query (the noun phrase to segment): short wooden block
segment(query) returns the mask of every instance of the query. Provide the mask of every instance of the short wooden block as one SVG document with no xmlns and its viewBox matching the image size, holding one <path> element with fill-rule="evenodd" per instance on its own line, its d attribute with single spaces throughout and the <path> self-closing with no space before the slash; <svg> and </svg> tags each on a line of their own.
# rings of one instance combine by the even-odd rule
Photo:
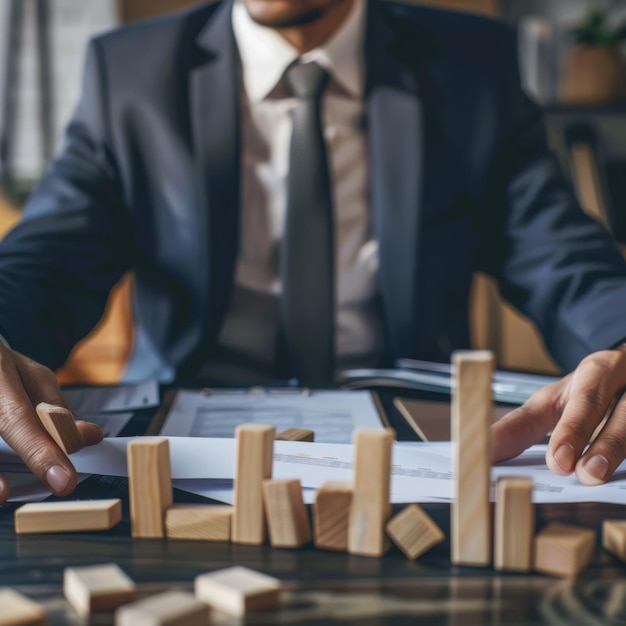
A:
<svg viewBox="0 0 626 626">
<path fill-rule="evenodd" d="M 119 608 L 115 613 L 115 626 L 209 626 L 209 609 L 205 604 L 189 593 L 181 591 L 168 591 Z"/>
<path fill-rule="evenodd" d="M 311 541 L 311 529 L 305 504 L 303 499 L 301 483 L 296 479 L 291 480 L 264 480 L 263 485 L 263 493 L 265 509 L 268 524 L 270 543 L 274 547 L 298 548 Z"/>
<path fill-rule="evenodd" d="M 36 406 L 36 412 L 43 426 L 61 449 L 67 454 L 71 454 L 79 450 L 83 444 L 83 440 L 72 414 L 68 409 L 54 405 L 42 402 Z"/>
<path fill-rule="evenodd" d="M 43 609 L 40 605 L 19 593 L 9 588 L 0 589 L 0 626 L 44 626 L 48 623 Z"/>
<path fill-rule="evenodd" d="M 102 500 L 45 502 L 26 504 L 17 509 L 14 515 L 16 534 L 50 533 L 92 531 L 108 530 L 120 522 L 121 518 L 121 501 L 117 499 L 106 499 Z"/>
<path fill-rule="evenodd" d="M 460 351 L 453 354 L 455 382 L 453 388 L 451 433 L 452 431 L 455 480 L 455 498 L 451 505 L 451 561 L 459 565 L 488 566 L 491 561 L 491 545 L 492 541 L 490 493 L 491 451 L 492 394 L 491 385 L 494 366 L 494 355 L 487 351 Z"/>
<path fill-rule="evenodd" d="M 160 538 L 164 536 L 164 517 L 166 509 L 171 505 L 173 500 L 169 448 L 168 439 L 155 437 L 139 437 L 129 443 L 127 447 L 127 457 L 130 503 L 131 528 L 133 537 L 142 538 Z"/>
<path fill-rule="evenodd" d="M 299 441 L 308 442 L 314 442 L 314 431 L 306 429 L 290 428 L 277 434 L 275 440 Z"/>
<path fill-rule="evenodd" d="M 273 444 L 275 436 L 275 427 L 257 424 L 244 424 L 236 427 L 236 438 L 237 442 L 235 467 L 234 496 L 235 508 L 233 518 L 231 535 L 232 543 L 256 545 L 264 543 L 267 537 L 267 530 L 263 504 L 262 485 L 263 480 L 271 478 L 273 461 Z"/>
<path fill-rule="evenodd" d="M 64 569 L 63 589 L 66 599 L 79 615 L 86 616 L 94 613 L 111 612 L 120 606 L 134 600 L 136 593 L 135 583 L 115 564 L 102 565 L 74 568 L 68 568 Z"/>
<path fill-rule="evenodd" d="M 386 526 L 387 533 L 394 542 L 409 559 L 414 560 L 445 539 L 445 534 L 423 509 L 416 504 L 411 504 L 398 513 Z"/>
<path fill-rule="evenodd" d="M 197 504 L 173 504 L 166 510 L 165 517 L 166 536 L 170 539 L 177 539 L 219 541 L 225 542 L 230 541 L 233 508 L 229 506 Z"/>
<path fill-rule="evenodd" d="M 604 520 L 602 528 L 602 544 L 604 549 L 623 561 L 626 561 L 626 520 Z"/>
<path fill-rule="evenodd" d="M 534 567 L 537 571 L 561 577 L 574 577 L 589 564 L 594 555 L 596 542 L 596 533 L 593 529 L 584 528 L 558 523 L 551 523 L 535 536 Z"/>
<path fill-rule="evenodd" d="M 535 508 L 532 501 L 533 484 L 532 479 L 525 477 L 503 477 L 498 480 L 496 491 L 495 524 L 494 557 L 494 566 L 496 570 L 505 570 L 525 572 L 530 571 L 532 564 L 532 556 L 533 540 L 535 532 Z"/>
<path fill-rule="evenodd" d="M 348 532 L 349 516 L 353 495 L 353 488 L 352 483 L 336 481 L 325 482 L 316 492 L 313 513 L 314 543 L 317 548 L 338 551 L 348 551 Z"/>
<path fill-rule="evenodd" d="M 381 556 L 390 548 L 385 532 L 385 526 L 391 516 L 390 487 L 392 445 L 396 433 L 391 429 L 380 430 L 376 429 L 357 429 L 354 434 L 354 492 L 349 517 L 348 540 L 348 553 L 366 556 Z"/>
<path fill-rule="evenodd" d="M 277 579 L 262 573 L 240 566 L 229 568 L 199 575 L 195 580 L 195 591 L 197 598 L 208 604 L 213 608 L 235 617 L 241 617 L 253 611 L 270 608 L 278 605 L 280 598 L 281 582 Z"/>
</svg>

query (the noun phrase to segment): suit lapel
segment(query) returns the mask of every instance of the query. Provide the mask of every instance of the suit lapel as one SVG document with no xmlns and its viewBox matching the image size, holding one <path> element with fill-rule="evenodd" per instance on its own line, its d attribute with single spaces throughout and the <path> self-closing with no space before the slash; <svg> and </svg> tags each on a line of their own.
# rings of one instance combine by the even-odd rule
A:
<svg viewBox="0 0 626 626">
<path fill-rule="evenodd" d="M 206 350 L 206 343 L 215 337 L 227 308 L 238 250 L 240 153 L 238 60 L 231 22 L 231 1 L 222 4 L 198 37 L 199 56 L 190 78 L 191 129 L 196 157 L 199 205 L 208 211 L 207 226 L 208 230 L 209 268 L 198 268 L 202 272 L 208 272 L 207 300 L 205 300 L 207 325 L 202 349 Z"/>
<path fill-rule="evenodd" d="M 424 110 L 420 95 L 418 78 L 414 61 L 410 66 L 398 51 L 397 37 L 387 23 L 382 9 L 374 2 L 370 2 L 366 48 L 367 65 L 366 102 L 368 133 L 374 232 L 379 242 L 380 268 L 379 272 L 380 290 L 392 353 L 394 357 L 410 354 L 415 343 L 417 282 L 418 272 L 416 252 L 420 226 L 420 206 L 422 202 Z"/>
</svg>

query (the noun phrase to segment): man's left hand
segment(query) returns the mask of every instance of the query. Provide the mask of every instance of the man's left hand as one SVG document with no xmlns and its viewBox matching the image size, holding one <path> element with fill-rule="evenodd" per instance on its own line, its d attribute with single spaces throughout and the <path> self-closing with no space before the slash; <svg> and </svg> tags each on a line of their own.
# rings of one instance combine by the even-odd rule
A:
<svg viewBox="0 0 626 626">
<path fill-rule="evenodd" d="M 594 353 L 582 360 L 576 370 L 562 379 L 539 390 L 522 406 L 507 415 L 493 426 L 494 462 L 514 457 L 530 446 L 541 441 L 548 433 L 552 432 L 546 456 L 546 464 L 556 474 L 569 475 L 574 472 L 583 485 L 596 485 L 607 481 L 626 456 L 626 346 L 615 349 Z"/>
</svg>

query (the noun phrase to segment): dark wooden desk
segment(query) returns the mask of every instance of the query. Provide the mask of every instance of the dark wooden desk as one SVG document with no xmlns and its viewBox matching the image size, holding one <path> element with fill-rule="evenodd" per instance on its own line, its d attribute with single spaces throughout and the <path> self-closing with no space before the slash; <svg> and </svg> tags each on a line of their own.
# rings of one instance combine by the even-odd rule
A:
<svg viewBox="0 0 626 626">
<path fill-rule="evenodd" d="M 544 624 L 595 626 L 626 623 L 626 564 L 622 564 L 598 548 L 593 564 L 575 581 L 561 580 L 541 575 L 498 574 L 492 569 L 457 568 L 449 563 L 449 543 L 440 545 L 417 562 L 409 562 L 395 547 L 381 560 L 326 552 L 307 547 L 297 551 L 216 543 L 156 540 L 133 540 L 130 536 L 126 479 L 93 476 L 79 485 L 72 498 L 122 497 L 124 514 L 122 523 L 110 532 L 57 535 L 15 535 L 13 525 L 14 505 L 0 506 L 0 586 L 11 586 L 46 606 L 51 626 L 88 624 L 113 625 L 113 615 L 94 616 L 89 622 L 81 619 L 69 608 L 62 596 L 63 568 L 117 562 L 139 585 L 140 593 L 146 595 L 174 586 L 191 590 L 196 574 L 241 563 L 283 579 L 286 591 L 280 612 L 254 614 L 245 621 L 216 616 L 214 624 L 296 624 L 304 626 L 357 624 L 363 626 L 433 624 L 450 626 Z M 552 520 L 600 528 L 603 518 L 626 518 L 626 507 L 614 505 L 579 504 L 575 505 L 541 505 L 537 507 L 538 527 Z M 449 505 L 433 504 L 424 506 L 449 536 Z M 145 431 L 153 415 L 142 411 L 121 434 L 131 436 Z M 175 502 L 202 501 L 198 496 L 175 491 Z M 400 436 L 403 424 L 394 423 Z M 413 433 L 404 425 L 407 437 Z"/>
</svg>

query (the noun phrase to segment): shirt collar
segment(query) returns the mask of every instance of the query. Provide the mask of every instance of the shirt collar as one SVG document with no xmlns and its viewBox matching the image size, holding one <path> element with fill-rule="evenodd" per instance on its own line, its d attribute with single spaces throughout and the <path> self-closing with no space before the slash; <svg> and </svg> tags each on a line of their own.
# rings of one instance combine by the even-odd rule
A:
<svg viewBox="0 0 626 626">
<path fill-rule="evenodd" d="M 298 52 L 291 44 L 272 28 L 261 26 L 252 20 L 241 0 L 234 2 L 232 18 L 234 33 L 242 65 L 244 90 L 250 102 L 260 102 L 276 87 L 288 66 L 298 59 Z M 329 72 L 334 80 L 342 86 L 353 97 L 362 97 L 364 89 L 364 57 L 363 53 L 365 34 L 366 0 L 355 0 L 353 9 L 338 31 L 322 45 L 302 55 L 301 60 L 305 62 L 317 62 Z"/>
</svg>

